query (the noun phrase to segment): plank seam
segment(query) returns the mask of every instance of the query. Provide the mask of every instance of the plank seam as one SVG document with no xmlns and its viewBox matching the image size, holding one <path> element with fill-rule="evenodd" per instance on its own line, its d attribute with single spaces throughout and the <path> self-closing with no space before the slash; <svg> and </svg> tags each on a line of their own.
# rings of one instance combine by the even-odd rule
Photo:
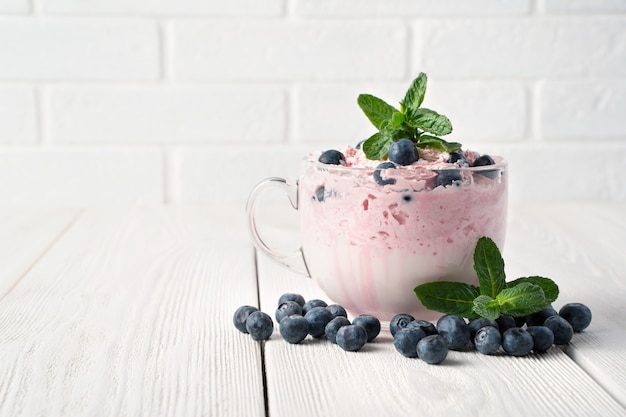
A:
<svg viewBox="0 0 626 417">
<path fill-rule="evenodd" d="M 268 387 L 267 383 L 266 368 L 265 341 L 263 341 L 259 344 L 260 350 L 261 365 L 262 383 L 263 389 L 264 407 L 265 417 L 270 417 L 269 408 Z M 259 273 L 258 251 L 253 248 L 256 283 L 257 291 L 257 304 L 262 312 L 261 300 L 260 285 Z"/>
<path fill-rule="evenodd" d="M 39 256 L 38 255 L 31 264 L 0 297 L 0 302 L 2 302 L 17 286 L 30 272 L 45 256 L 77 221 L 82 214 L 84 210 L 80 209 L 77 213 L 49 244 L 44 248 Z"/>
</svg>

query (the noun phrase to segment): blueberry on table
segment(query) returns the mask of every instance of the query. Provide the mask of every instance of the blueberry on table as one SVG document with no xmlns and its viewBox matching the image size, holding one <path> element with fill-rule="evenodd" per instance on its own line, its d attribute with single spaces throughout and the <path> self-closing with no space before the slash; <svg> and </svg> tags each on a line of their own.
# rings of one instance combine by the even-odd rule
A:
<svg viewBox="0 0 626 417">
<path fill-rule="evenodd" d="M 463 318 L 452 315 L 444 315 L 438 320 L 436 328 L 439 334 L 444 337 L 448 344 L 449 349 L 454 350 L 461 350 L 470 342 L 470 328 Z"/>
<path fill-rule="evenodd" d="M 592 319 L 592 314 L 590 309 L 586 305 L 579 303 L 568 303 L 560 309 L 558 314 L 562 317 L 569 322 L 575 332 L 580 332 L 589 326 Z"/>
<path fill-rule="evenodd" d="M 502 334 L 507 330 L 514 327 L 519 327 L 516 324 L 515 319 L 511 316 L 501 316 L 495 320 L 497 324 L 501 334 Z"/>
<path fill-rule="evenodd" d="M 461 167 L 465 167 L 469 166 L 469 164 L 464 154 L 465 153 L 458 151 L 460 152 L 451 152 L 449 155 L 448 163 L 455 163 L 459 166 Z"/>
<path fill-rule="evenodd" d="M 422 329 L 416 327 L 408 329 L 404 328 L 400 329 L 394 336 L 394 346 L 399 353 L 406 357 L 413 358 L 418 357 L 417 348 L 418 342 L 426 336 L 426 335 Z"/>
<path fill-rule="evenodd" d="M 318 161 L 325 164 L 336 165 L 340 165 L 346 161 L 345 157 L 340 151 L 331 149 L 323 152 L 319 157 Z"/>
<path fill-rule="evenodd" d="M 410 165 L 418 160 L 418 152 L 416 147 L 414 143 L 409 139 L 401 139 L 391 144 L 388 153 L 388 159 L 396 164 L 405 166 Z"/>
<path fill-rule="evenodd" d="M 537 312 L 530 314 L 526 316 L 526 324 L 529 326 L 542 326 L 545 321 L 548 317 L 553 316 L 558 314 L 554 308 L 551 305 Z"/>
<path fill-rule="evenodd" d="M 275 315 L 276 321 L 280 323 L 283 318 L 287 316 L 296 314 L 298 315 L 302 315 L 302 308 L 297 302 L 293 301 L 284 301 L 276 310 Z"/>
<path fill-rule="evenodd" d="M 410 328 L 416 327 L 423 330 L 427 336 L 429 335 L 433 335 L 438 334 L 438 332 L 434 324 L 430 322 L 425 320 L 418 319 L 413 321 L 412 321 L 405 327 Z"/>
<path fill-rule="evenodd" d="M 267 314 L 260 311 L 256 311 L 249 315 L 246 321 L 246 328 L 251 337 L 255 340 L 267 340 L 272 335 L 274 326 L 271 317 Z"/>
<path fill-rule="evenodd" d="M 436 170 L 437 175 L 434 180 L 434 187 L 443 186 L 451 186 L 449 185 L 459 186 L 463 179 L 461 175 L 459 170 L 451 169 L 447 170 Z"/>
<path fill-rule="evenodd" d="M 499 329 L 496 320 L 491 320 L 481 317 L 476 319 L 470 320 L 468 325 L 470 328 L 470 339 L 473 340 L 478 330 L 486 326 L 490 326 Z"/>
<path fill-rule="evenodd" d="M 532 337 L 534 342 L 533 347 L 533 351 L 538 352 L 544 352 L 550 349 L 554 344 L 554 334 L 551 329 L 545 326 L 529 326 L 525 329 Z"/>
<path fill-rule="evenodd" d="M 311 308 L 305 315 L 304 318 L 308 321 L 309 327 L 309 334 L 315 338 L 319 338 L 325 334 L 325 328 L 328 323 L 333 319 L 332 313 L 322 306 L 320 306 Z"/>
<path fill-rule="evenodd" d="M 308 322 L 302 315 L 291 315 L 283 318 L 279 323 L 279 331 L 284 340 L 292 344 L 297 344 L 303 341 L 307 336 L 309 332 L 309 327 Z"/>
<path fill-rule="evenodd" d="M 415 320 L 415 319 L 412 315 L 404 313 L 400 313 L 395 315 L 390 322 L 390 331 L 393 337 L 400 330 L 406 327 L 411 322 Z"/>
<path fill-rule="evenodd" d="M 391 169 L 395 169 L 396 165 L 392 162 L 383 162 L 377 166 L 373 173 L 373 177 L 377 184 L 384 186 L 385 185 L 392 185 L 396 183 L 396 178 L 383 178 L 382 170 Z"/>
<path fill-rule="evenodd" d="M 345 308 L 340 305 L 336 304 L 331 304 L 326 307 L 326 309 L 330 311 L 333 317 L 333 318 L 341 316 L 347 318 L 347 313 L 345 309 Z"/>
<path fill-rule="evenodd" d="M 431 335 L 423 338 L 417 343 L 417 352 L 420 359 L 430 364 L 438 364 L 444 361 L 447 356 L 449 348 L 446 339 L 440 335 Z"/>
<path fill-rule="evenodd" d="M 340 328 L 351 324 L 349 320 L 345 317 L 341 316 L 337 316 L 328 323 L 325 328 L 325 333 L 327 340 L 334 344 L 336 343 L 336 337 L 337 333 Z"/>
<path fill-rule="evenodd" d="M 259 310 L 255 306 L 244 305 L 239 307 L 235 312 L 233 316 L 233 323 L 236 328 L 240 331 L 244 333 L 248 333 L 246 326 L 246 321 L 250 314 Z"/>
<path fill-rule="evenodd" d="M 518 327 L 514 327 L 505 331 L 502 335 L 502 347 L 507 354 L 514 356 L 524 356 L 529 354 L 533 348 L 534 344 L 533 336 L 524 329 Z"/>
<path fill-rule="evenodd" d="M 336 338 L 336 342 L 338 346 L 347 351 L 358 351 L 366 344 L 367 340 L 367 334 L 365 330 L 362 326 L 352 325 L 347 325 L 342 327 L 337 331 Z"/>
<path fill-rule="evenodd" d="M 302 309 L 302 314 L 305 315 L 310 310 L 315 307 L 327 307 L 327 303 L 325 301 L 318 299 L 313 299 L 303 304 Z"/>
<path fill-rule="evenodd" d="M 475 334 L 473 339 L 475 347 L 479 352 L 487 355 L 496 353 L 499 349 L 502 343 L 502 336 L 499 331 L 498 328 L 491 325 L 486 325 L 478 330 Z"/>
<path fill-rule="evenodd" d="M 367 336 L 367 342 L 371 342 L 373 340 L 377 337 L 381 330 L 381 324 L 378 318 L 367 314 L 363 314 L 356 317 L 352 320 L 352 324 L 362 326 L 366 330 Z"/>
<path fill-rule="evenodd" d="M 569 343 L 573 336 L 573 328 L 567 320 L 560 316 L 556 315 L 550 317 L 545 320 L 544 325 L 552 330 L 554 334 L 554 344 L 559 345 L 565 345 Z"/>
<path fill-rule="evenodd" d="M 284 293 L 284 294 L 280 296 L 279 300 L 277 305 L 281 305 L 283 302 L 288 301 L 294 301 L 300 305 L 302 307 L 304 306 L 305 302 L 305 300 L 303 296 L 299 294 L 291 293 Z"/>
</svg>

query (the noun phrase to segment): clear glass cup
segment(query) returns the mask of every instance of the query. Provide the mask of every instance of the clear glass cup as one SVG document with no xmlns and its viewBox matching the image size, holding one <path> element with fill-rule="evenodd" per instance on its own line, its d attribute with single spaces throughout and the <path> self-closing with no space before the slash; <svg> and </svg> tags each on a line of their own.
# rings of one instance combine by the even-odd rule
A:
<svg viewBox="0 0 626 417">
<path fill-rule="evenodd" d="M 481 236 L 489 236 L 502 249 L 506 232 L 507 200 L 507 164 L 502 158 L 494 157 L 496 164 L 487 166 L 433 169 L 423 165 L 382 169 L 329 165 L 305 159 L 299 180 L 292 184 L 281 178 L 268 178 L 260 182 L 251 193 L 247 208 L 252 238 L 256 247 L 277 261 L 314 279 L 331 301 L 343 305 L 351 315 L 373 314 L 383 321 L 388 321 L 397 313 L 408 313 L 417 318 L 435 320 L 441 314 L 424 309 L 413 290 L 417 285 L 432 281 L 458 281 L 477 284 L 477 276 L 473 269 L 473 252 L 476 243 Z M 298 210 L 302 247 L 292 253 L 281 252 L 268 246 L 258 232 L 255 215 L 258 196 L 270 187 L 280 187 L 287 193 L 294 208 Z M 302 258 L 306 267 L 298 269 L 293 262 L 293 258 Z"/>
</svg>

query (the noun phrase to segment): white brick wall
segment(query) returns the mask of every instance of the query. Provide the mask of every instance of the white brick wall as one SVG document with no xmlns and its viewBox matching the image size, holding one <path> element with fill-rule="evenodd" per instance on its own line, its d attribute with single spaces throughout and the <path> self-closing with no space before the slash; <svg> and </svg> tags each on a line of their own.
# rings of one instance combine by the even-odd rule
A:
<svg viewBox="0 0 626 417">
<path fill-rule="evenodd" d="M 301 157 L 310 150 L 354 144 L 374 131 L 355 103 L 358 93 L 368 92 L 396 104 L 415 75 L 421 71 L 428 72 L 430 83 L 425 105 L 450 116 L 455 128 L 451 138 L 480 151 L 503 154 L 511 163 L 511 200 L 516 201 L 626 201 L 622 163 L 626 145 L 626 31 L 626 0 L 251 0 L 0 0 L 0 205 L 70 205 L 244 202 L 255 182 L 268 175 L 297 176 Z"/>
</svg>

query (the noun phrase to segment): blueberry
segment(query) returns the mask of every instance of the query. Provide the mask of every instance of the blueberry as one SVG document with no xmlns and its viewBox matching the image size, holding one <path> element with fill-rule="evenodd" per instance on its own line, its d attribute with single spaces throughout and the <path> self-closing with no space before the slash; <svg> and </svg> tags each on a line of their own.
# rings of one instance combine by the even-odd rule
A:
<svg viewBox="0 0 626 417">
<path fill-rule="evenodd" d="M 550 317 L 545 320 L 544 325 L 552 330 L 554 334 L 554 344 L 559 345 L 565 345 L 569 343 L 573 336 L 573 328 L 567 320 L 560 316 L 556 315 Z"/>
<path fill-rule="evenodd" d="M 411 322 L 415 320 L 414 317 L 409 314 L 401 313 L 402 314 L 397 314 L 391 319 L 390 324 L 390 331 L 393 337 L 400 330 L 406 327 Z"/>
<path fill-rule="evenodd" d="M 265 313 L 260 311 L 256 311 L 249 315 L 246 321 L 246 328 L 251 337 L 255 340 L 266 340 L 270 337 L 273 332 L 274 325 L 272 320 L 270 316 Z"/>
<path fill-rule="evenodd" d="M 325 164 L 340 165 L 345 162 L 345 157 L 340 151 L 334 150 L 327 150 L 322 153 L 319 158 L 318 161 Z"/>
<path fill-rule="evenodd" d="M 395 334 L 394 339 L 394 345 L 397 351 L 404 356 L 411 358 L 418 357 L 417 349 L 417 345 L 420 340 L 427 335 L 419 328 L 402 328 Z"/>
<path fill-rule="evenodd" d="M 311 308 L 304 316 L 309 324 L 309 334 L 315 338 L 319 338 L 325 334 L 325 328 L 328 323 L 333 319 L 332 313 L 324 307 L 319 306 Z"/>
<path fill-rule="evenodd" d="M 396 178 L 382 178 L 382 170 L 389 169 L 395 169 L 396 165 L 392 162 L 385 162 L 380 164 L 379 164 L 373 174 L 374 179 L 378 184 L 383 186 L 386 185 L 391 185 L 396 183 Z"/>
<path fill-rule="evenodd" d="M 482 166 L 494 165 L 496 163 L 490 155 L 485 154 L 475 159 L 473 165 L 471 165 L 475 167 Z"/>
<path fill-rule="evenodd" d="M 337 331 L 336 338 L 336 343 L 343 349 L 347 351 L 357 351 L 363 347 L 367 341 L 367 333 L 362 326 L 354 325 L 347 325 L 342 327 Z"/>
<path fill-rule="evenodd" d="M 410 165 L 418 160 L 418 154 L 416 146 L 410 139 L 401 139 L 391 144 L 388 153 L 388 159 L 396 164 L 405 166 Z"/>
<path fill-rule="evenodd" d="M 378 318 L 367 314 L 363 314 L 356 317 L 352 320 L 352 324 L 362 326 L 366 330 L 367 336 L 367 342 L 371 342 L 373 340 L 377 337 L 381 330 L 381 324 Z"/>
<path fill-rule="evenodd" d="M 470 342 L 470 328 L 463 318 L 452 315 L 444 315 L 437 322 L 437 332 L 446 339 L 449 349 L 454 350 L 461 350 Z"/>
<path fill-rule="evenodd" d="M 333 318 L 341 316 L 347 318 L 347 313 L 345 309 L 341 305 L 335 304 L 331 304 L 326 307 L 326 309 L 330 311 L 333 317 Z"/>
<path fill-rule="evenodd" d="M 432 335 L 438 334 L 438 332 L 435 326 L 435 325 L 430 322 L 425 320 L 418 319 L 409 323 L 406 327 L 409 328 L 417 327 L 423 330 L 427 336 Z"/>
<path fill-rule="evenodd" d="M 534 342 L 533 347 L 533 351 L 537 352 L 541 352 L 549 350 L 553 346 L 554 342 L 554 334 L 551 329 L 545 326 L 529 326 L 525 329 L 532 337 Z"/>
<path fill-rule="evenodd" d="M 324 201 L 325 197 L 325 187 L 326 186 L 322 185 L 315 189 L 315 198 L 316 200 L 321 202 Z"/>
<path fill-rule="evenodd" d="M 530 353 L 534 345 L 533 336 L 525 330 L 518 327 L 511 327 L 502 334 L 502 347 L 507 354 L 514 356 L 524 356 Z"/>
<path fill-rule="evenodd" d="M 542 326 L 546 319 L 551 316 L 558 314 L 554 308 L 551 305 L 537 312 L 530 314 L 526 316 L 526 322 L 528 326 Z"/>
<path fill-rule="evenodd" d="M 434 180 L 434 187 L 443 186 L 448 186 L 452 185 L 456 186 L 460 186 L 462 181 L 462 177 L 459 170 L 447 169 L 449 170 L 436 170 L 437 175 Z"/>
<path fill-rule="evenodd" d="M 336 343 L 336 336 L 338 331 L 341 327 L 346 326 L 351 324 L 349 320 L 345 317 L 341 316 L 337 316 L 330 321 L 325 327 L 325 334 L 328 340 L 332 343 Z"/>
<path fill-rule="evenodd" d="M 499 329 L 496 320 L 490 320 L 482 317 L 480 318 L 471 320 L 468 324 L 470 328 L 470 340 L 474 340 L 477 331 L 482 328 L 486 326 L 490 326 Z"/>
<path fill-rule="evenodd" d="M 519 317 L 514 317 L 515 325 L 515 327 L 523 327 L 526 322 L 526 316 L 517 316 Z"/>
<path fill-rule="evenodd" d="M 456 163 L 457 165 L 461 167 L 465 167 L 469 166 L 469 164 L 463 152 L 451 152 L 449 156 L 448 163 Z"/>
<path fill-rule="evenodd" d="M 279 305 L 286 301 L 294 301 L 300 305 L 302 307 L 304 306 L 305 302 L 305 300 L 303 296 L 299 294 L 291 293 L 286 293 L 282 295 L 281 295 L 278 301 L 278 305 Z"/>
<path fill-rule="evenodd" d="M 590 309 L 586 305 L 579 303 L 568 303 L 560 309 L 558 314 L 562 317 L 569 322 L 575 332 L 580 332 L 589 326 L 592 319 L 592 314 Z"/>
<path fill-rule="evenodd" d="M 238 308 L 235 312 L 233 318 L 233 323 L 236 328 L 240 331 L 244 333 L 248 333 L 246 326 L 246 321 L 250 314 L 259 310 L 255 307 L 247 305 L 245 305 Z"/>
<path fill-rule="evenodd" d="M 432 335 L 422 338 L 417 345 L 417 349 L 418 357 L 427 363 L 432 364 L 438 364 L 444 361 L 448 353 L 448 344 L 445 338 L 440 335 Z"/>
<path fill-rule="evenodd" d="M 293 301 L 285 301 L 276 309 L 275 314 L 276 321 L 279 323 L 283 318 L 287 316 L 296 314 L 298 315 L 302 315 L 302 308 L 297 302 Z"/>
<path fill-rule="evenodd" d="M 515 319 L 511 316 L 501 316 L 495 320 L 497 324 L 501 334 L 502 334 L 507 330 L 514 327 L 518 327 L 516 325 Z"/>
<path fill-rule="evenodd" d="M 475 346 L 478 351 L 484 354 L 492 354 L 496 353 L 499 349 L 502 343 L 502 336 L 499 331 L 498 328 L 491 325 L 486 325 L 478 330 L 475 334 L 473 341 Z"/>
<path fill-rule="evenodd" d="M 302 309 L 302 314 L 305 315 L 311 309 L 315 307 L 327 307 L 327 303 L 325 301 L 318 299 L 313 299 L 303 304 Z"/>
<path fill-rule="evenodd" d="M 309 327 L 308 322 L 302 315 L 291 315 L 283 318 L 279 323 L 279 331 L 284 340 L 292 344 L 297 344 L 303 341 L 307 336 L 309 332 Z"/>
</svg>

